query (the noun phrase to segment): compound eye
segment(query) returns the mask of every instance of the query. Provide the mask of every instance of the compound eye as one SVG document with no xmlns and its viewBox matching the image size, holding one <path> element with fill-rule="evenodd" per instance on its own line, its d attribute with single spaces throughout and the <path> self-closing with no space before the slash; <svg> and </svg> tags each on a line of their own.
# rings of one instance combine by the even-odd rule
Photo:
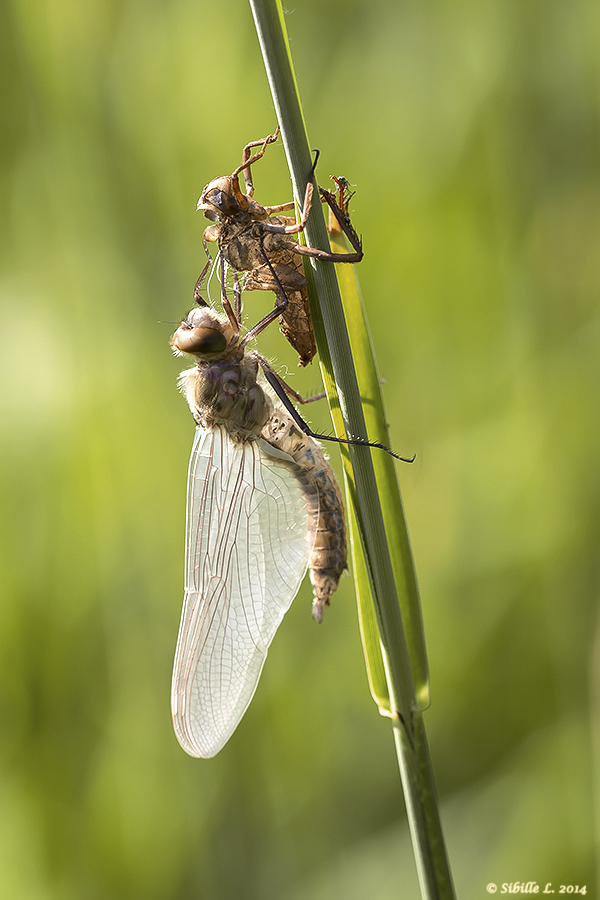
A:
<svg viewBox="0 0 600 900">
<path fill-rule="evenodd" d="M 241 209 L 237 199 L 233 192 L 230 190 L 226 192 L 221 190 L 215 190 L 211 192 L 209 202 L 215 206 L 219 210 L 221 214 L 228 217 L 238 215 Z"/>
<path fill-rule="evenodd" d="M 220 330 L 204 327 L 198 327 L 190 329 L 179 328 L 173 339 L 173 344 L 182 352 L 194 354 L 198 355 L 222 353 L 226 348 L 227 344 L 227 340 L 224 334 Z"/>
</svg>

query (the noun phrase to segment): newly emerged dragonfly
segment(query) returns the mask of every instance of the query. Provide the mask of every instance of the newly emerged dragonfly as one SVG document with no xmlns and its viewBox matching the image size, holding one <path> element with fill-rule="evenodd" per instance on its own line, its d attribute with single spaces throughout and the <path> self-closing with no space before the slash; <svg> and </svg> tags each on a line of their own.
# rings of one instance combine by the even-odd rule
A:
<svg viewBox="0 0 600 900">
<path fill-rule="evenodd" d="M 346 566 L 345 522 L 341 495 L 331 469 L 315 439 L 303 432 L 285 408 L 274 404 L 257 381 L 259 366 L 276 382 L 278 378 L 265 360 L 245 346 L 257 333 L 253 330 L 241 338 L 237 320 L 229 307 L 229 318 L 204 305 L 191 311 L 171 339 L 176 354 L 193 354 L 197 364 L 180 375 L 180 387 L 187 399 L 197 425 L 188 474 L 185 580 L 185 596 L 175 659 L 172 690 L 172 708 L 175 731 L 182 748 L 192 756 L 213 757 L 232 734 L 254 694 L 271 639 L 300 587 L 308 566 L 314 589 L 313 615 L 319 622 Z"/>
<path fill-rule="evenodd" d="M 363 256 L 361 241 L 351 224 L 347 207 L 340 208 L 333 193 L 319 188 L 322 199 L 327 202 L 354 249 L 353 253 L 339 254 L 300 245 L 294 235 L 302 232 L 306 224 L 312 201 L 314 165 L 308 177 L 300 222 L 294 218 L 276 214 L 294 208 L 294 202 L 264 207 L 254 200 L 254 188 L 250 166 L 263 157 L 267 145 L 277 140 L 278 130 L 261 140 L 249 143 L 243 150 L 242 162 L 231 175 L 217 178 L 205 186 L 197 205 L 214 224 L 204 230 L 204 243 L 217 241 L 222 259 L 237 273 L 244 273 L 244 290 L 270 290 L 276 294 L 282 332 L 299 354 L 299 364 L 304 366 L 314 358 L 316 348 L 310 314 L 306 279 L 300 257 L 307 256 L 331 262 L 359 262 Z M 244 175 L 246 194 L 242 193 L 238 175 Z M 261 148 L 252 156 L 252 148 Z"/>
<path fill-rule="evenodd" d="M 308 569 L 314 590 L 313 617 L 320 623 L 347 563 L 345 519 L 341 495 L 332 470 L 315 438 L 379 448 L 402 460 L 383 445 L 358 438 L 344 439 L 313 433 L 289 401 L 307 402 L 290 389 L 261 355 L 246 346 L 279 315 L 277 307 L 242 337 L 240 333 L 240 290 L 237 286 L 234 312 L 225 291 L 221 297 L 225 314 L 219 314 L 196 295 L 198 306 L 189 313 L 170 340 L 176 355 L 191 354 L 196 364 L 182 373 L 179 382 L 197 424 L 188 475 L 185 577 L 185 594 L 173 673 L 172 708 L 175 731 L 181 746 L 192 756 L 211 757 L 221 749 L 236 728 L 255 691 L 269 646 Z M 275 398 L 258 383 L 259 369 Z"/>
</svg>

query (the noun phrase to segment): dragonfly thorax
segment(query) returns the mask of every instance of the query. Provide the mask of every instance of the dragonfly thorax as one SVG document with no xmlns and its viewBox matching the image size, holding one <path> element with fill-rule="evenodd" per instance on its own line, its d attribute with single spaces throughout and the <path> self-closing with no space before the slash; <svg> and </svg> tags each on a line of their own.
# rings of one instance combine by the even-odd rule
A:
<svg viewBox="0 0 600 900">
<path fill-rule="evenodd" d="M 259 436 L 271 413 L 271 402 L 257 382 L 257 363 L 251 356 L 247 356 L 238 364 L 233 363 L 231 359 L 210 363 L 203 359 L 196 367 L 182 372 L 178 382 L 197 423 L 205 428 L 224 426 L 234 442 L 253 440 Z"/>
</svg>

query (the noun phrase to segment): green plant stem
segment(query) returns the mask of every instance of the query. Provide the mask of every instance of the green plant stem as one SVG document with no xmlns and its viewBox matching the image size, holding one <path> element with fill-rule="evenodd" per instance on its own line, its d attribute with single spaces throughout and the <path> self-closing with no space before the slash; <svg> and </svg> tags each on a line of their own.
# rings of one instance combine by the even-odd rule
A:
<svg viewBox="0 0 600 900">
<path fill-rule="evenodd" d="M 374 469 L 369 448 L 350 445 L 348 449 L 353 475 L 351 487 L 359 531 L 374 599 L 392 714 L 393 727 L 422 896 L 428 900 L 455 897 L 445 850 L 425 733 L 415 697 L 415 691 Z M 301 203 L 312 161 L 287 39 L 280 0 L 249 0 L 277 113 L 296 197 Z M 328 396 L 334 379 L 346 435 L 366 435 L 366 427 L 334 265 L 311 260 L 311 269 L 319 298 L 321 315 L 315 313 L 313 322 Z M 314 203 L 305 230 L 306 242 L 313 247 L 328 249 L 327 231 L 319 203 Z"/>
</svg>

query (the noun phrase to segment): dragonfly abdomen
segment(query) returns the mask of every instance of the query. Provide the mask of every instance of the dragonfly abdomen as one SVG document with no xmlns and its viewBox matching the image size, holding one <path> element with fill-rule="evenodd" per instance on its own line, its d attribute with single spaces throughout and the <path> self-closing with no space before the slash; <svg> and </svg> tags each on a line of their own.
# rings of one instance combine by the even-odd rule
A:
<svg viewBox="0 0 600 900">
<path fill-rule="evenodd" d="M 313 616 L 318 622 L 322 621 L 324 607 L 330 603 L 331 596 L 337 589 L 341 575 L 347 566 L 346 529 L 342 497 L 333 472 L 320 447 L 312 438 L 300 431 L 293 419 L 283 408 L 276 407 L 261 434 L 266 441 L 291 456 L 299 468 L 299 483 L 307 485 L 304 491 L 308 517 L 311 523 L 310 533 L 315 536 L 309 564 L 310 576 L 314 591 Z"/>
</svg>

